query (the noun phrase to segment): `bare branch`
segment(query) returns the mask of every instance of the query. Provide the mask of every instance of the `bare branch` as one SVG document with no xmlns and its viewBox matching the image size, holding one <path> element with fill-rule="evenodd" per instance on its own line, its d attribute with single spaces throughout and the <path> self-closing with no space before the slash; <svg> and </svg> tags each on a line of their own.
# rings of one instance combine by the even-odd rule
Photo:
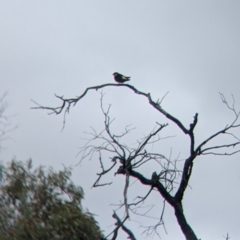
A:
<svg viewBox="0 0 240 240">
<path fill-rule="evenodd" d="M 167 126 L 169 124 L 160 124 L 156 123 L 159 125 L 159 128 L 155 131 L 147 136 L 146 138 L 140 145 L 135 152 L 136 153 L 132 156 L 133 160 L 141 151 L 146 145 L 150 139 L 163 129 L 163 128 Z"/>
<path fill-rule="evenodd" d="M 159 132 L 169 124 L 161 124 L 157 123 L 157 128 L 155 128 L 145 137 L 137 142 L 137 148 L 131 148 L 122 142 L 122 138 L 131 132 L 134 128 L 127 126 L 123 132 L 115 135 L 112 131 L 112 121 L 109 116 L 111 105 L 106 108 L 103 107 L 103 101 L 104 93 L 101 92 L 100 104 L 102 112 L 104 116 L 104 130 L 98 132 L 93 129 L 91 133 L 88 133 L 91 137 L 80 151 L 82 155 L 82 160 L 89 157 L 93 158 L 94 154 L 98 153 L 101 172 L 97 174 L 99 176 L 92 187 L 109 185 L 110 183 L 99 184 L 101 177 L 111 171 L 119 162 L 119 166 L 115 174 L 125 175 L 125 183 L 123 191 L 123 200 L 118 208 L 124 208 L 125 217 L 121 220 L 114 211 L 113 217 L 117 220 L 115 229 L 109 235 L 113 235 L 111 239 L 117 239 L 118 231 L 121 227 L 127 233 L 130 239 L 135 239 L 130 230 L 124 226 L 124 222 L 129 218 L 132 213 L 142 216 L 146 216 L 149 211 L 153 209 L 154 205 L 148 205 L 143 214 L 138 211 L 142 207 L 144 202 L 152 191 L 156 191 L 163 197 L 164 201 L 163 209 L 158 223 L 152 227 L 148 227 L 145 231 L 148 235 L 157 234 L 157 228 L 160 224 L 164 226 L 163 217 L 165 206 L 165 202 L 169 203 L 174 209 L 176 217 L 181 228 L 187 239 L 198 240 L 190 226 L 186 221 L 182 205 L 183 197 L 191 176 L 195 159 L 200 155 L 212 155 L 229 156 L 240 152 L 239 148 L 233 150 L 234 147 L 238 148 L 240 145 L 240 137 L 234 134 L 234 130 L 240 127 L 240 123 L 238 123 L 240 112 L 236 111 L 235 106 L 235 100 L 232 95 L 232 104 L 228 103 L 224 95 L 220 93 L 221 100 L 234 115 L 234 118 L 231 124 L 214 133 L 204 140 L 195 148 L 195 138 L 194 131 L 198 122 L 198 112 L 194 115 L 189 127 L 185 127 L 181 121 L 163 109 L 161 105 L 167 94 L 160 100 L 154 101 L 149 93 L 141 92 L 133 86 L 128 84 L 104 84 L 98 86 L 88 87 L 79 97 L 67 99 L 62 96 L 55 96 L 63 102 L 61 106 L 53 108 L 42 106 L 35 102 L 34 103 L 38 106 L 33 109 L 45 109 L 50 111 L 50 114 L 60 114 L 64 111 L 64 124 L 66 114 L 69 113 L 71 107 L 75 106 L 90 90 L 98 90 L 107 87 L 124 87 L 131 90 L 136 94 L 140 95 L 147 99 L 150 105 L 172 122 L 185 134 L 189 137 L 190 141 L 189 148 L 189 154 L 184 160 L 184 165 L 181 171 L 177 167 L 178 158 L 172 161 L 170 155 L 169 159 L 162 154 L 149 151 L 149 144 L 162 140 Z M 131 202 L 128 198 L 130 188 L 129 183 L 131 179 L 135 179 L 142 184 L 149 187 L 147 194 L 143 197 L 136 197 L 141 200 Z M 137 168 L 149 163 L 157 165 L 158 172 L 154 171 L 151 178 L 148 178 L 138 171 Z M 210 145 L 214 139 L 218 139 L 219 136 L 227 136 L 233 139 L 224 143 Z M 103 153 L 110 155 L 109 159 L 113 161 L 105 167 L 102 158 Z M 174 196 L 172 196 L 177 185 L 178 187 Z M 97 140 L 97 143 L 93 142 Z"/>
<path fill-rule="evenodd" d="M 161 101 L 156 101 L 156 102 L 152 100 L 150 93 L 145 93 L 136 89 L 136 88 L 131 85 L 127 84 L 115 84 L 109 83 L 111 84 L 105 84 L 97 86 L 89 87 L 79 96 L 75 98 L 71 98 L 69 99 L 65 98 L 62 96 L 54 95 L 62 101 L 62 105 L 58 107 L 46 107 L 39 104 L 32 100 L 37 106 L 38 107 L 32 107 L 32 109 L 39 109 L 50 110 L 50 114 L 54 113 L 56 114 L 60 114 L 65 108 L 65 114 L 69 112 L 71 107 L 76 105 L 78 101 L 82 99 L 90 90 L 98 90 L 105 87 L 126 87 L 130 89 L 137 94 L 138 94 L 147 98 L 150 104 L 151 105 L 158 111 L 164 115 L 165 117 L 169 119 L 173 122 L 186 134 L 190 133 L 189 132 L 179 120 L 173 116 L 163 109 L 160 105 Z"/>
<path fill-rule="evenodd" d="M 153 189 L 153 187 L 151 187 L 147 194 L 143 197 L 139 196 L 135 197 L 137 198 L 141 199 L 140 200 L 134 203 L 128 204 L 129 208 L 131 206 L 135 206 L 143 202 L 145 201 L 143 200 L 146 200 L 148 196 L 149 196 Z"/>
<path fill-rule="evenodd" d="M 199 154 L 201 154 L 202 150 L 200 149 L 205 145 L 211 140 L 215 138 L 219 135 L 222 134 L 226 134 L 229 129 L 237 127 L 240 127 L 240 125 L 233 126 L 231 125 L 219 131 L 212 135 L 201 143 L 196 149 L 196 152 Z"/>
<path fill-rule="evenodd" d="M 227 235 L 222 237 L 225 238 L 227 240 L 231 239 L 230 238 L 230 236 L 227 232 Z"/>
<path fill-rule="evenodd" d="M 115 211 L 112 217 L 116 219 L 117 221 L 116 225 L 118 226 L 116 227 L 121 227 L 125 233 L 126 232 L 128 234 L 128 238 L 132 240 L 136 240 L 135 236 L 134 235 L 131 230 L 126 227 L 117 215 Z M 112 240 L 115 239 L 117 238 L 112 238 Z"/>
<path fill-rule="evenodd" d="M 173 198 L 168 192 L 163 185 L 159 181 L 157 182 L 152 181 L 152 179 L 148 179 L 143 176 L 143 175 L 138 172 L 131 170 L 130 173 L 131 176 L 138 179 L 142 184 L 150 186 L 154 186 L 164 198 L 170 205 L 174 204 L 174 200 Z M 118 173 L 121 174 L 121 172 Z"/>
<path fill-rule="evenodd" d="M 147 229 L 143 232 L 144 234 L 145 232 L 146 236 L 150 236 L 154 237 L 155 233 L 160 239 L 160 236 L 158 232 L 157 231 L 157 230 L 159 226 L 163 226 L 164 229 L 166 234 L 167 234 L 167 232 L 164 222 L 163 218 L 165 209 L 165 199 L 163 202 L 163 206 L 162 211 L 160 215 L 158 223 L 152 226 L 143 227 Z"/>
<path fill-rule="evenodd" d="M 124 191 L 124 195 L 123 193 L 124 197 L 124 202 L 126 217 L 129 217 L 128 204 L 127 197 L 127 193 L 129 185 L 129 174 L 126 174 L 125 184 Z"/>
<path fill-rule="evenodd" d="M 93 187 L 97 187 L 102 186 L 110 185 L 113 183 L 111 182 L 109 183 L 99 184 L 99 182 L 102 176 L 106 174 L 112 170 L 116 164 L 117 163 L 116 159 L 117 160 L 116 158 L 112 159 L 113 164 L 112 165 L 111 167 L 106 170 L 105 170 L 102 160 L 101 156 L 101 152 L 99 150 L 99 160 L 102 171 L 103 172 L 96 174 L 99 176 L 95 182 L 94 181 Z"/>
<path fill-rule="evenodd" d="M 235 155 L 235 154 L 240 152 L 240 150 L 235 151 L 230 153 L 220 153 L 212 152 L 204 153 L 201 155 L 211 155 L 226 156 L 230 156 Z"/>
<path fill-rule="evenodd" d="M 102 111 L 105 117 L 105 122 L 104 120 L 105 125 L 105 129 L 108 134 L 108 135 L 111 139 L 114 144 L 115 144 L 121 149 L 122 153 L 122 154 L 119 153 L 115 147 L 115 150 L 118 154 L 119 155 L 123 158 L 125 159 L 126 153 L 125 155 L 124 147 L 118 142 L 114 136 L 114 135 L 111 134 L 110 128 L 110 124 L 111 124 L 113 120 L 111 122 L 110 120 L 109 113 L 111 105 L 110 104 L 106 112 L 104 109 L 103 106 L 103 98 L 104 94 L 102 92 L 101 94 L 101 99 L 100 97 L 101 107 Z"/>
<path fill-rule="evenodd" d="M 237 111 L 235 109 L 235 100 L 233 95 L 231 95 L 232 97 L 232 106 L 230 106 L 230 105 L 223 94 L 221 93 L 219 93 L 220 97 L 222 101 L 227 107 L 229 110 L 230 108 L 231 112 L 232 110 L 236 118 L 236 120 L 238 119 L 240 112 L 240 110 L 237 114 Z M 234 123 L 233 121 L 232 125 Z"/>
<path fill-rule="evenodd" d="M 221 145 L 209 147 L 202 150 L 201 150 L 199 154 L 203 154 L 203 153 L 207 154 L 208 153 L 204 153 L 210 150 L 216 149 L 220 149 L 232 147 L 233 148 L 238 145 L 240 144 L 240 142 L 236 142 L 234 143 Z M 238 152 L 237 150 L 236 152 Z"/>
</svg>

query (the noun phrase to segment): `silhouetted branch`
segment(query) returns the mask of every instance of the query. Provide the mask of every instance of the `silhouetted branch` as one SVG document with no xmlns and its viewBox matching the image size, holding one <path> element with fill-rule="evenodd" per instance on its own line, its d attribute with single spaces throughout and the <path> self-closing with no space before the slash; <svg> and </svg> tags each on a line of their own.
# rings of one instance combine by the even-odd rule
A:
<svg viewBox="0 0 240 240">
<path fill-rule="evenodd" d="M 227 240 L 231 239 L 230 238 L 229 234 L 227 232 L 227 235 L 223 237 Z"/>
<path fill-rule="evenodd" d="M 159 219 L 158 223 L 152 226 L 150 226 L 144 227 L 147 229 L 142 233 L 144 233 L 148 236 L 152 236 L 152 238 L 155 234 L 161 239 L 157 231 L 157 229 L 159 226 L 163 226 L 165 232 L 167 235 L 167 232 L 164 222 L 163 218 L 165 209 L 165 199 L 163 202 L 163 206 L 161 214 L 159 218 Z"/>
<path fill-rule="evenodd" d="M 138 201 L 133 203 L 128 204 L 129 207 L 138 205 L 140 203 L 144 202 L 144 200 L 146 200 L 148 196 L 149 196 L 153 189 L 153 187 L 151 187 L 147 194 L 143 197 L 139 196 L 135 197 L 141 200 Z"/>
<path fill-rule="evenodd" d="M 159 103 L 159 100 L 155 102 L 151 97 L 150 93 L 145 93 L 136 89 L 136 88 L 131 85 L 127 84 L 113 84 L 109 83 L 111 84 L 105 84 L 97 86 L 89 87 L 79 96 L 75 98 L 71 98 L 67 99 L 62 96 L 54 95 L 62 101 L 62 105 L 58 107 L 47 107 L 43 106 L 32 100 L 37 106 L 38 107 L 32 107 L 32 109 L 41 109 L 50 110 L 50 114 L 60 114 L 65 108 L 65 113 L 63 114 L 69 113 L 71 107 L 76 105 L 78 101 L 82 99 L 90 90 L 96 90 L 96 91 L 105 87 L 126 87 L 130 89 L 136 93 L 147 98 L 150 104 L 151 105 L 158 111 L 177 125 L 185 134 L 189 134 L 189 130 L 187 130 L 184 126 L 177 118 L 173 116 L 162 108 L 160 105 L 161 101 Z"/>
<path fill-rule="evenodd" d="M 111 216 L 117 220 L 117 224 L 116 222 L 117 227 L 116 232 L 118 228 L 121 227 L 125 233 L 126 232 L 128 234 L 128 238 L 132 240 L 136 240 L 135 236 L 134 235 L 131 230 L 127 228 L 124 224 L 124 222 L 120 220 L 120 219 L 117 215 L 115 211 L 114 214 Z M 115 239 L 117 238 L 112 238 L 112 240 Z"/>
<path fill-rule="evenodd" d="M 97 187 L 101 186 L 110 185 L 113 183 L 111 182 L 109 183 L 99 184 L 99 182 L 102 176 L 106 174 L 112 170 L 116 164 L 117 163 L 116 158 L 112 159 L 113 164 L 112 164 L 111 168 L 110 166 L 107 170 L 105 170 L 102 160 L 101 156 L 101 152 L 99 150 L 99 160 L 102 171 L 101 173 L 97 173 L 98 177 L 99 176 L 95 182 L 94 181 L 93 187 Z"/>
<path fill-rule="evenodd" d="M 125 227 L 124 223 L 129 217 L 131 212 L 132 213 L 146 216 L 146 213 L 140 214 L 132 208 L 134 206 L 139 207 L 155 189 L 163 198 L 164 202 L 163 210 L 158 223 L 152 227 L 146 228 L 147 236 L 151 231 L 156 232 L 156 228 L 160 225 L 164 226 L 163 217 L 165 206 L 165 202 L 169 203 L 174 209 L 177 220 L 187 240 L 196 240 L 198 239 L 188 223 L 185 217 L 182 205 L 182 201 L 192 173 L 194 162 L 198 156 L 210 154 L 214 155 L 229 156 L 240 152 L 240 149 L 232 150 L 229 149 L 240 146 L 240 138 L 233 133 L 233 129 L 240 128 L 240 124 L 238 123 L 240 112 L 236 111 L 235 106 L 235 100 L 232 95 L 232 106 L 228 103 L 224 95 L 220 93 L 221 100 L 234 115 L 234 119 L 231 124 L 212 134 L 195 147 L 195 138 L 194 131 L 198 122 L 198 112 L 194 115 L 189 127 L 185 127 L 180 120 L 162 108 L 161 104 L 166 95 L 160 100 L 154 101 L 149 93 L 141 92 L 133 86 L 128 84 L 105 84 L 97 86 L 89 87 L 79 96 L 75 98 L 67 98 L 55 95 L 61 102 L 60 107 L 44 107 L 35 102 L 37 106 L 32 109 L 42 109 L 49 110 L 51 114 L 60 114 L 64 111 L 64 124 L 66 115 L 70 110 L 74 106 L 91 90 L 98 90 L 107 87 L 122 87 L 130 89 L 136 94 L 140 95 L 147 99 L 150 105 L 169 120 L 175 124 L 181 131 L 189 137 L 189 155 L 185 158 L 183 169 L 179 170 L 177 167 L 177 160 L 174 161 L 162 154 L 148 151 L 147 146 L 151 143 L 161 141 L 160 133 L 168 124 L 162 124 L 156 123 L 158 128 L 155 128 L 144 138 L 137 142 L 138 146 L 134 149 L 122 143 L 122 138 L 129 134 L 133 128 L 126 127 L 122 134 L 114 134 L 110 126 L 114 120 L 109 119 L 111 104 L 105 110 L 103 106 L 103 93 L 101 93 L 101 109 L 104 116 L 104 130 L 98 132 L 92 128 L 92 132 L 87 133 L 91 137 L 81 149 L 79 154 L 82 154 L 82 160 L 88 157 L 93 158 L 94 154 L 98 153 L 101 172 L 97 174 L 98 177 L 93 186 L 104 186 L 112 183 L 98 184 L 102 176 L 112 171 L 115 166 L 119 164 L 115 175 L 125 175 L 125 183 L 123 191 L 123 201 L 119 208 L 124 207 L 125 218 L 121 221 L 114 211 L 113 217 L 117 220 L 116 227 L 109 235 L 113 235 L 112 240 L 117 238 L 119 227 L 128 233 L 129 238 L 135 239 L 130 230 Z M 130 179 L 135 179 L 142 184 L 149 187 L 148 193 L 137 202 L 129 202 L 128 195 L 130 188 Z M 138 171 L 138 168 L 147 163 L 157 163 L 160 168 L 152 173 L 151 178 L 148 178 L 143 174 Z M 223 144 L 213 144 L 209 146 L 212 142 L 220 136 L 227 136 L 234 139 Z M 102 158 L 102 153 L 106 153 L 112 155 L 109 159 L 113 162 L 105 168 Z M 150 206 L 147 211 L 151 210 L 153 206 Z M 177 185 L 175 195 L 173 192 Z M 177 182 L 179 176 L 181 182 Z M 93 143 L 97 139 L 97 144 Z M 228 152 L 224 152 L 227 148 Z"/>
</svg>

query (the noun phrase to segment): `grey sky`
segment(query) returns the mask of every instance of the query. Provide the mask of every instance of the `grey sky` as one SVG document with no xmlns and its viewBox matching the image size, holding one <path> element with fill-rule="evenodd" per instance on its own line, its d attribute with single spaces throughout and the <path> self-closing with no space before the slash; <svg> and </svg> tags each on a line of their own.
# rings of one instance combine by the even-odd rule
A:
<svg viewBox="0 0 240 240">
<path fill-rule="evenodd" d="M 91 126 L 99 130 L 103 128 L 103 117 L 101 113 L 99 101 L 100 95 L 94 91 L 74 107 L 67 119 L 65 130 L 61 132 L 63 117 L 48 115 L 43 111 L 29 110 L 34 105 L 30 100 L 32 99 L 44 105 L 55 106 L 60 102 L 54 97 L 54 93 L 68 97 L 80 95 L 86 87 L 114 81 L 111 73 L 118 71 L 132 77 L 131 84 L 140 90 L 151 93 L 154 98 L 162 98 L 165 93 L 169 92 L 163 103 L 163 107 L 180 119 L 188 126 L 197 111 L 199 115 L 199 123 L 196 131 L 199 142 L 232 120 L 231 114 L 221 102 L 218 92 L 222 92 L 230 99 L 232 93 L 235 97 L 236 109 L 240 108 L 239 84 L 240 72 L 240 1 L 162 1 L 158 0 L 144 1 L 37 1 L 0 1 L 0 93 L 8 92 L 7 99 L 10 105 L 7 111 L 13 125 L 18 124 L 18 129 L 8 135 L 13 139 L 4 143 L 5 149 L 0 156 L 2 160 L 7 161 L 14 157 L 25 160 L 31 157 L 36 166 L 40 164 L 53 166 L 59 169 L 63 164 L 67 166 L 76 164 L 80 159 L 76 156 L 83 143 L 83 132 L 89 130 Z M 232 239 L 240 239 L 239 221 L 240 175 L 239 155 L 228 158 L 209 157 L 199 158 L 195 165 L 191 186 L 187 191 L 184 201 L 186 216 L 198 236 L 203 239 L 223 239 L 222 236 L 229 232 Z M 131 137 L 133 141 L 149 133 L 156 121 L 163 123 L 168 122 L 149 106 L 143 97 L 134 95 L 126 88 L 106 88 L 105 105 L 112 103 L 111 117 L 116 118 L 115 129 L 117 131 L 129 123 L 137 127 Z M 97 214 L 101 226 L 106 232 L 110 231 L 112 220 L 110 203 L 118 202 L 122 193 L 116 194 L 114 189 L 121 187 L 123 178 L 114 178 L 114 185 L 105 189 L 90 189 L 99 167 L 93 160 L 84 162 L 74 172 L 74 181 L 84 187 L 86 195 L 85 205 L 93 212 Z M 163 135 L 177 135 L 174 139 L 163 141 L 165 154 L 169 154 L 171 147 L 175 158 L 179 153 L 182 159 L 187 154 L 187 139 L 171 124 Z M 163 230 L 159 231 L 163 240 L 184 239 L 171 209 L 167 209 L 166 220 L 167 236 Z M 145 239 L 134 220 L 132 224 L 138 233 L 139 239 Z M 104 191 L 111 193 L 111 198 L 106 202 Z M 151 174 L 152 170 L 146 169 L 147 174 Z M 157 194 L 153 201 L 159 201 Z M 136 186 L 136 191 L 142 191 Z"/>
</svg>

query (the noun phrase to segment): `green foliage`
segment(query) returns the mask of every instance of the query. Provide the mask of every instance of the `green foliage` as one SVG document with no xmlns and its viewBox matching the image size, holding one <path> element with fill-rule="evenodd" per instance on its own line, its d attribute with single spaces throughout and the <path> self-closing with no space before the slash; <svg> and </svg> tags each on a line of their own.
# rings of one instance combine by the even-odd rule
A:
<svg viewBox="0 0 240 240">
<path fill-rule="evenodd" d="M 94 219 L 92 214 L 83 210 L 81 203 L 83 196 L 83 189 L 74 185 L 70 180 L 71 172 L 67 167 L 63 171 L 55 172 L 51 169 L 47 170 L 42 167 L 32 170 L 32 160 L 27 161 L 25 165 L 21 162 L 13 160 L 7 167 L 1 166 L 2 173 L 2 177 L 0 189 L 0 239 L 3 240 L 15 239 L 20 240 L 30 239 L 38 240 L 42 239 L 55 240 L 101 240 L 102 234 L 97 223 Z"/>
</svg>

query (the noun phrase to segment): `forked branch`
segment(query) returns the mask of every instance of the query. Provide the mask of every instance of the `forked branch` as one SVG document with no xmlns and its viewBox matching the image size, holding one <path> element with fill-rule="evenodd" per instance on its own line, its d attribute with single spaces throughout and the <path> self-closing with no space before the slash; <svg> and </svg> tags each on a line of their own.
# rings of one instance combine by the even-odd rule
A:
<svg viewBox="0 0 240 240">
<path fill-rule="evenodd" d="M 123 191 L 123 202 L 120 207 L 124 207 L 124 213 L 125 217 L 121 220 L 114 211 L 113 217 L 117 220 L 115 228 L 110 235 L 113 235 L 112 239 L 116 239 L 120 227 L 127 233 L 129 238 L 134 240 L 135 238 L 131 231 L 124 226 L 125 221 L 130 217 L 131 206 L 137 206 L 147 200 L 147 198 L 153 191 L 157 191 L 163 198 L 165 202 L 169 203 L 175 210 L 175 215 L 186 239 L 197 240 L 197 237 L 186 220 L 182 206 L 182 201 L 192 173 L 193 167 L 193 163 L 198 156 L 207 154 L 229 156 L 240 152 L 240 149 L 231 150 L 225 153 L 224 150 L 235 148 L 240 146 L 240 137 L 235 134 L 233 130 L 239 128 L 240 124 L 238 123 L 240 112 L 235 110 L 235 100 L 232 95 L 233 105 L 229 104 L 223 94 L 220 93 L 220 97 L 229 110 L 233 112 L 234 116 L 233 122 L 220 130 L 212 134 L 203 141 L 196 147 L 194 131 L 198 122 L 198 112 L 194 115 L 193 120 L 187 128 L 180 120 L 162 108 L 162 100 L 154 101 L 149 93 L 141 92 L 133 86 L 128 84 L 105 84 L 87 88 L 80 96 L 73 98 L 65 98 L 62 96 L 55 96 L 62 101 L 59 107 L 46 107 L 34 102 L 37 106 L 32 109 L 42 109 L 49 110 L 51 114 L 60 114 L 64 111 L 64 122 L 66 114 L 70 112 L 70 108 L 74 106 L 91 90 L 98 90 L 107 87 L 124 87 L 129 89 L 135 93 L 142 96 L 147 99 L 150 105 L 172 122 L 177 125 L 180 130 L 189 137 L 190 142 L 189 147 L 189 154 L 185 159 L 183 169 L 179 170 L 176 165 L 176 161 L 172 161 L 160 153 L 149 152 L 147 146 L 152 141 L 160 141 L 159 133 L 169 124 L 161 124 L 157 123 L 157 127 L 143 139 L 138 142 L 137 148 L 132 148 L 122 143 L 122 139 L 132 130 L 126 128 L 122 134 L 114 134 L 110 127 L 112 122 L 109 115 L 111 105 L 105 110 L 103 106 L 103 93 L 101 96 L 101 107 L 104 117 L 104 129 L 99 133 L 95 130 L 89 135 L 92 137 L 81 150 L 83 160 L 87 157 L 92 158 L 94 154 L 98 153 L 101 170 L 93 186 L 101 186 L 112 183 L 98 184 L 102 176 L 112 171 L 117 164 L 119 166 L 114 175 L 125 175 L 125 185 Z M 128 195 L 130 188 L 130 179 L 135 179 L 142 184 L 149 187 L 148 193 L 137 202 L 129 202 Z M 138 171 L 140 167 L 149 163 L 157 163 L 159 167 L 158 172 L 154 171 L 151 178 L 146 177 L 143 172 Z M 209 145 L 212 141 L 220 136 L 229 136 L 235 139 L 224 143 Z M 105 167 L 101 157 L 104 152 L 112 156 L 108 158 L 113 162 L 107 167 Z M 159 223 L 163 225 L 163 211 Z M 175 194 L 172 192 L 177 184 L 177 188 Z M 179 175 L 181 176 L 180 182 L 176 181 Z M 97 146 L 92 142 L 98 140 Z M 152 140 L 156 135 L 158 140 Z M 155 227 L 159 226 L 156 223 Z"/>
</svg>

